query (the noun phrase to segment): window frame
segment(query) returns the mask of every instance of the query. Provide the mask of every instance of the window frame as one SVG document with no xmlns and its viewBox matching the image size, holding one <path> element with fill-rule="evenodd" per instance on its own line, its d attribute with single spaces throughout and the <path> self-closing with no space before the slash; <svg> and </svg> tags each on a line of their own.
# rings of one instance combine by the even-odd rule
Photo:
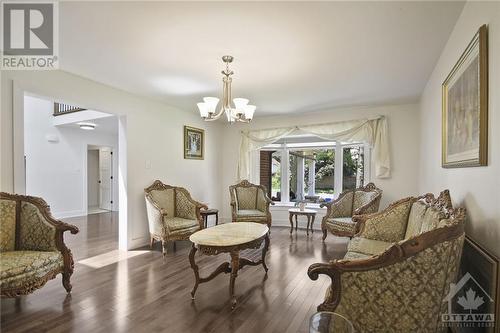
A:
<svg viewBox="0 0 500 333">
<path fill-rule="evenodd" d="M 275 203 L 283 205 L 289 205 L 294 202 L 290 202 L 289 194 L 290 186 L 289 182 L 290 174 L 290 163 L 289 159 L 290 155 L 290 151 L 298 151 L 306 149 L 320 149 L 335 148 L 335 169 L 339 168 L 340 172 L 334 172 L 334 197 L 336 198 L 342 193 L 343 185 L 343 152 L 345 148 L 362 145 L 364 149 L 364 184 L 371 182 L 371 147 L 367 144 L 362 142 L 344 143 L 336 141 L 326 141 L 324 142 L 284 143 L 268 145 L 258 150 L 251 158 L 251 162 L 254 166 L 251 178 L 255 181 L 260 182 L 260 151 L 273 151 L 280 152 L 281 156 L 281 189 L 281 201 L 275 201 Z"/>
</svg>

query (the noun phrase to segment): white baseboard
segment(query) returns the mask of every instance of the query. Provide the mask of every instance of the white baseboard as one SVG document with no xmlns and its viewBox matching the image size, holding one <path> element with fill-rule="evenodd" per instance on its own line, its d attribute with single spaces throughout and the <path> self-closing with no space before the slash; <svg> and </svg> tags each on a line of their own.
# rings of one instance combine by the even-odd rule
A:
<svg viewBox="0 0 500 333">
<path fill-rule="evenodd" d="M 76 210 L 74 211 L 68 211 L 56 212 L 52 212 L 52 215 L 57 219 L 69 218 L 73 217 L 86 216 L 86 211 L 82 210 Z"/>
</svg>

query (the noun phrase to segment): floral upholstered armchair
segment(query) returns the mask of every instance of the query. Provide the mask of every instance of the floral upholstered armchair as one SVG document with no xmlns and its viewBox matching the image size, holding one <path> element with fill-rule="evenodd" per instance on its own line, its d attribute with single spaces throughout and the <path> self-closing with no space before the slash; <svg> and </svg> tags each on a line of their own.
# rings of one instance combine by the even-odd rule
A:
<svg viewBox="0 0 500 333">
<path fill-rule="evenodd" d="M 239 183 L 229 187 L 231 201 L 232 215 L 232 222 L 250 222 L 265 223 L 270 229 L 271 225 L 272 219 L 269 207 L 274 204 L 268 196 L 265 186 L 253 184 L 245 180 L 244 180 Z"/>
<path fill-rule="evenodd" d="M 2 297 L 14 297 L 28 294 L 41 287 L 49 280 L 55 278 L 57 274 L 62 273 L 62 283 L 68 294 L 72 288 L 70 280 L 74 267 L 73 258 L 71 252 L 65 245 L 63 239 L 63 233 L 68 230 L 73 234 L 79 233 L 77 227 L 54 219 L 46 202 L 42 199 L 37 197 L 18 195 L 0 192 L 0 293 Z"/>
<path fill-rule="evenodd" d="M 327 238 L 328 231 L 337 236 L 346 237 L 353 237 L 359 229 L 359 226 L 352 220 L 352 216 L 357 215 L 377 212 L 379 208 L 380 202 L 382 195 L 382 190 L 376 187 L 372 182 L 365 186 L 352 190 L 347 190 L 341 193 L 337 199 L 332 202 L 320 204 L 320 207 L 327 207 L 327 212 L 323 218 L 321 226 L 323 234 L 323 240 Z"/>
<path fill-rule="evenodd" d="M 318 306 L 318 310 L 335 312 L 344 316 L 352 322 L 357 332 L 437 332 L 446 331 L 442 324 L 441 316 L 446 310 L 446 302 L 443 302 L 450 289 L 450 284 L 455 282 L 459 266 L 464 239 L 465 208 L 452 208 L 449 192 L 445 189 L 437 199 L 431 193 L 417 198 L 411 197 L 397 201 L 379 213 L 364 215 L 355 217 L 361 225 L 360 232 L 350 242 L 344 259 L 310 265 L 308 273 L 310 278 L 316 280 L 319 274 L 329 275 L 333 283 L 327 290 L 324 302 Z"/>
<path fill-rule="evenodd" d="M 156 240 L 162 242 L 162 251 L 164 256 L 167 252 L 167 241 L 187 240 L 191 234 L 199 230 L 203 229 L 203 221 L 200 212 L 201 207 L 207 209 L 207 206 L 194 200 L 186 189 L 164 184 L 159 180 L 155 180 L 153 184 L 144 190 L 145 194 L 147 212 L 151 242 L 151 248 Z"/>
</svg>

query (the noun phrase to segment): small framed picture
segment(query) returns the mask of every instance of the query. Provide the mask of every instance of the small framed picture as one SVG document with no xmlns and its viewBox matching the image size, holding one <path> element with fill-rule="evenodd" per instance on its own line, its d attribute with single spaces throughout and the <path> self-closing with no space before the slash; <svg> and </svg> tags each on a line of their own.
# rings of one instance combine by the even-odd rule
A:
<svg viewBox="0 0 500 333">
<path fill-rule="evenodd" d="M 205 130 L 187 126 L 184 126 L 184 159 L 195 159 L 204 160 L 204 131 Z"/>
<path fill-rule="evenodd" d="M 442 167 L 447 168 L 452 168 L 478 166 L 487 166 L 488 124 L 488 59 L 487 26 L 482 25 L 442 85 Z"/>
</svg>

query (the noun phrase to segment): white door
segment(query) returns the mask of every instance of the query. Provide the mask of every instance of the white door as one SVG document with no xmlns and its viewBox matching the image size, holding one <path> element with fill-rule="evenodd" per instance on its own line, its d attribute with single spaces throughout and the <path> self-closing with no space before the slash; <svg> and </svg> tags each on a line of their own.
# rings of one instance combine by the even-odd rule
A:
<svg viewBox="0 0 500 333">
<path fill-rule="evenodd" d="M 112 209 L 112 152 L 110 148 L 100 148 L 99 151 L 99 195 L 100 201 L 99 206 L 101 209 L 110 210 Z"/>
</svg>

